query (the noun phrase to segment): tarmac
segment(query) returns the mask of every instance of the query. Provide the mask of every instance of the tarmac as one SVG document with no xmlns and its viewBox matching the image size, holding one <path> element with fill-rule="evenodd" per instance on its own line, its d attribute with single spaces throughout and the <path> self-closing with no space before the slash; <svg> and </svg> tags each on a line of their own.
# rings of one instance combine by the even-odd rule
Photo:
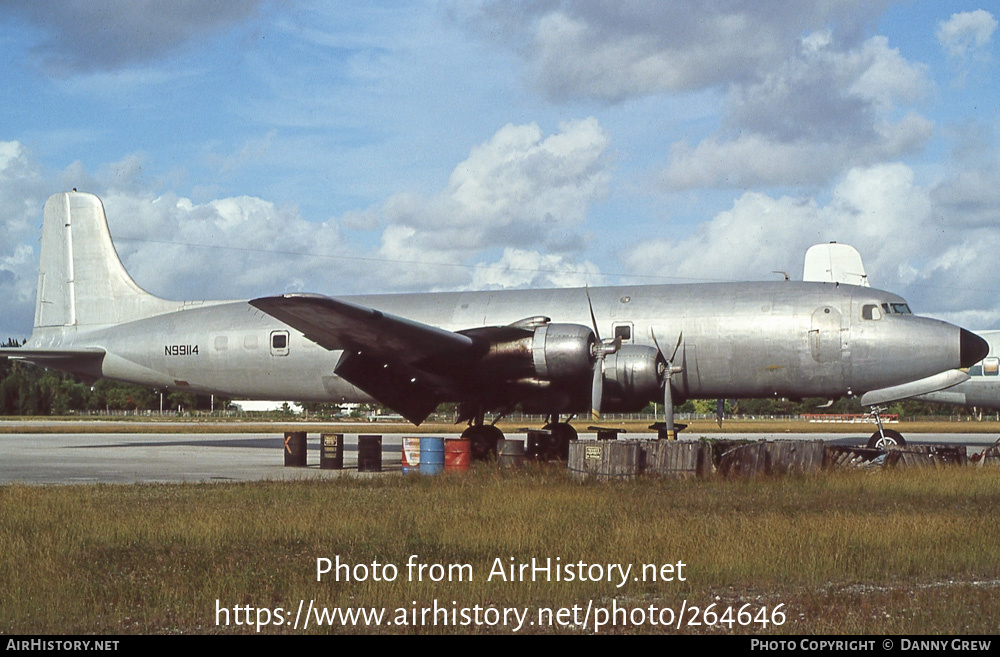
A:
<svg viewBox="0 0 1000 657">
<path fill-rule="evenodd" d="M 358 433 L 344 433 L 344 469 L 320 469 L 320 433 L 307 430 L 307 467 L 288 467 L 284 465 L 284 433 L 100 433 L 0 433 L 0 485 L 18 483 L 38 485 L 51 484 L 254 481 L 312 479 L 345 476 L 388 476 L 400 474 L 403 433 L 382 434 L 382 472 L 359 472 L 357 455 Z M 835 444 L 863 444 L 868 438 L 860 430 L 858 436 L 839 433 L 757 433 L 681 434 L 680 439 L 822 440 Z M 931 444 L 966 445 L 970 456 L 995 443 L 997 434 L 915 434 L 905 435 L 909 445 Z M 628 439 L 654 439 L 655 434 L 628 434 Z M 508 439 L 525 439 L 526 433 L 507 434 Z M 596 439 L 596 434 L 581 433 L 582 440 Z"/>
</svg>

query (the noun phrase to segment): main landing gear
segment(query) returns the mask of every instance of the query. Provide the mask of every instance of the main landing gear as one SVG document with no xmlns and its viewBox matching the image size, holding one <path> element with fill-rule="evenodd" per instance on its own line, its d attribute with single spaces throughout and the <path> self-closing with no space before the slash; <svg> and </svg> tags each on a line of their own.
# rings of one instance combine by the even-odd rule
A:
<svg viewBox="0 0 1000 657">
<path fill-rule="evenodd" d="M 578 436 L 577 431 L 567 422 L 559 422 L 558 418 L 558 414 L 553 414 L 550 421 L 542 429 L 548 432 L 548 448 L 543 454 L 543 456 L 547 455 L 558 460 L 563 460 L 568 461 L 569 455 L 569 446 L 571 441 L 577 440 Z"/>
<path fill-rule="evenodd" d="M 568 460 L 570 442 L 577 439 L 577 431 L 567 422 L 560 422 L 558 414 L 551 414 L 549 423 L 545 424 L 542 431 L 534 432 L 535 442 L 531 445 L 526 445 L 526 450 L 532 451 L 539 460 Z M 478 414 L 461 435 L 462 440 L 469 440 L 471 455 L 474 460 L 488 460 L 497 456 L 498 442 L 505 437 L 503 432 L 493 424 L 486 424 L 482 414 Z"/>
<path fill-rule="evenodd" d="M 873 449 L 879 449 L 884 450 L 893 445 L 898 446 L 905 446 L 906 443 L 902 435 L 897 431 L 884 428 L 881 419 L 881 413 L 888 410 L 884 407 L 873 406 L 870 411 L 876 422 L 878 428 L 869 439 L 866 446 Z"/>
<path fill-rule="evenodd" d="M 503 439 L 503 432 L 494 425 L 485 425 L 481 415 L 474 424 L 470 424 L 461 434 L 461 439 L 470 441 L 470 452 L 473 460 L 488 460 L 496 457 L 499 440 Z"/>
</svg>

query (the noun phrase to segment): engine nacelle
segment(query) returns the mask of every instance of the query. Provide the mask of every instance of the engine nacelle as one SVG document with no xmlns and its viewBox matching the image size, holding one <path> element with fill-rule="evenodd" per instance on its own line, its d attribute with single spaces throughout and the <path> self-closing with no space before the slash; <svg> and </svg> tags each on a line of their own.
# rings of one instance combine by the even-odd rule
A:
<svg viewBox="0 0 1000 657">
<path fill-rule="evenodd" d="M 535 375 L 540 378 L 551 380 L 557 380 L 591 375 L 594 364 L 594 346 L 596 339 L 591 329 L 582 325 L 554 323 L 541 326 L 535 330 L 532 339 L 532 358 Z"/>
<path fill-rule="evenodd" d="M 666 364 L 665 360 L 656 348 L 650 346 L 634 345 L 623 345 L 616 353 L 608 355 L 605 360 L 603 397 L 601 407 L 604 412 L 637 412 L 651 402 L 663 402 L 663 380 Z"/>
<path fill-rule="evenodd" d="M 580 377 L 587 381 L 591 379 L 595 360 L 594 353 L 595 336 L 591 329 L 583 325 L 546 323 L 532 328 L 531 333 L 513 340 L 495 342 L 490 345 L 489 352 L 483 356 L 483 367 L 497 380 L 511 382 L 516 381 L 523 385 L 547 386 L 549 382 L 570 380 Z"/>
</svg>

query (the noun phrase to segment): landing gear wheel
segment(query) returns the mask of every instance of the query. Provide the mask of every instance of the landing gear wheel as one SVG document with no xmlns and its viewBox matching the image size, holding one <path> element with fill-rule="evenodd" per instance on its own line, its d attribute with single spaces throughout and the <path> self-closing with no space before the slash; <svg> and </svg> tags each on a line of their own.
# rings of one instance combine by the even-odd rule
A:
<svg viewBox="0 0 1000 657">
<path fill-rule="evenodd" d="M 561 422 L 547 424 L 543 428 L 550 432 L 551 438 L 549 453 L 551 457 L 559 460 L 568 461 L 569 445 L 571 441 L 577 440 L 578 436 L 577 431 L 569 423 Z"/>
<path fill-rule="evenodd" d="M 470 440 L 470 446 L 471 458 L 474 460 L 483 461 L 495 459 L 497 455 L 497 448 L 499 440 L 503 439 L 503 434 L 500 429 L 492 425 L 473 425 L 464 430 L 460 438 Z"/>
<path fill-rule="evenodd" d="M 873 433 L 867 443 L 867 448 L 878 449 L 886 449 L 889 445 L 904 446 L 907 444 L 902 435 L 897 431 L 889 429 L 884 429 L 881 435 L 878 431 Z"/>
</svg>

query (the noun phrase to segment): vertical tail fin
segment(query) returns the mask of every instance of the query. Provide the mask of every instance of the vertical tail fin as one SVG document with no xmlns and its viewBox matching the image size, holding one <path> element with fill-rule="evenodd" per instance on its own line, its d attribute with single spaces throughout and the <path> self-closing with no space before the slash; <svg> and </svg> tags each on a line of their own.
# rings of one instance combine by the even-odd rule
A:
<svg viewBox="0 0 1000 657">
<path fill-rule="evenodd" d="M 126 272 L 112 243 L 102 202 L 92 194 L 70 192 L 51 195 L 44 208 L 39 276 L 34 327 L 39 328 L 110 325 L 132 321 L 178 309 L 184 304 L 158 298 L 141 289 Z"/>
</svg>

